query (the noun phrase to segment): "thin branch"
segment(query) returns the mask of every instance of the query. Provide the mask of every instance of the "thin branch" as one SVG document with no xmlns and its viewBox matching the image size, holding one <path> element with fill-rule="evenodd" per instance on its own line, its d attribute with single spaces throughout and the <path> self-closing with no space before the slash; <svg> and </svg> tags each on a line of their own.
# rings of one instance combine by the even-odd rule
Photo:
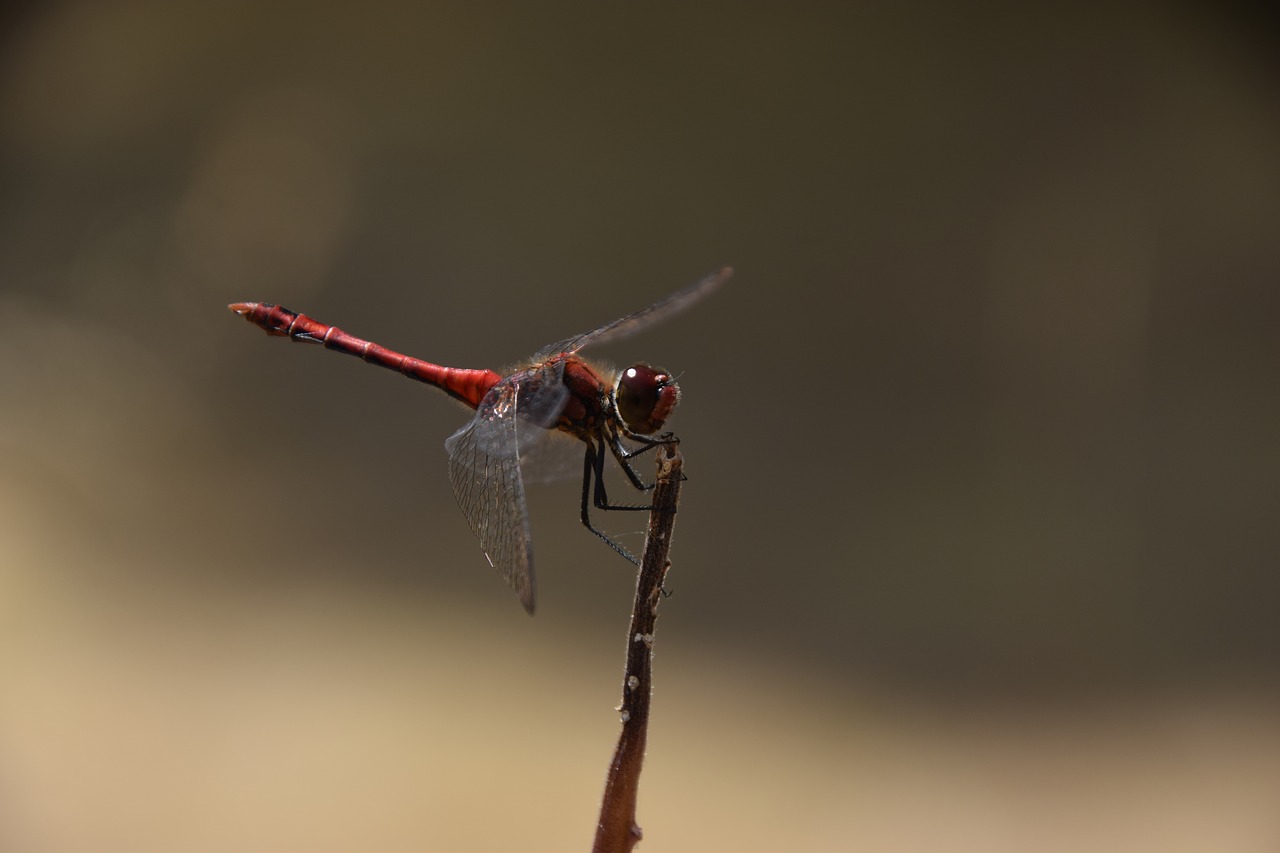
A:
<svg viewBox="0 0 1280 853">
<path fill-rule="evenodd" d="M 620 710 L 622 728 L 607 777 L 593 853 L 629 853 L 643 835 L 636 822 L 636 804 L 639 780 L 645 750 L 651 693 L 652 652 L 657 611 L 669 562 L 669 554 L 682 478 L 682 458 L 676 445 L 666 445 L 658 449 L 656 485 L 653 494 L 653 504 L 628 635 L 627 653 Z"/>
</svg>

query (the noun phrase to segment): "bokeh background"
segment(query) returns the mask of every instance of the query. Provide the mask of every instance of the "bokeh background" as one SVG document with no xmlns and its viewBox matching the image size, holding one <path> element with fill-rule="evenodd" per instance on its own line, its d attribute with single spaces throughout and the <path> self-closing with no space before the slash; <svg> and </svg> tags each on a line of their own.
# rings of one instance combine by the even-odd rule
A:
<svg viewBox="0 0 1280 853">
<path fill-rule="evenodd" d="M 487 567 L 449 493 L 442 442 L 468 415 L 439 393 L 351 360 L 264 336 L 225 311 L 231 300 L 276 301 L 398 349 L 448 364 L 501 368 L 551 342 L 638 308 L 728 262 L 739 271 L 728 287 L 684 316 L 597 353 L 618 363 L 647 359 L 679 372 L 686 400 L 675 418 L 689 474 L 658 638 L 654 718 L 640 804 L 645 850 L 1260 851 L 1280 848 L 1280 546 L 1280 287 L 1280 50 L 1265 22 L 1230 4 L 990 5 L 279 3 L 82 2 L 9 6 L 0 43 L 0 849 L 19 851 L 567 850 L 587 847 L 613 739 L 633 574 L 577 524 L 575 481 L 530 487 L 541 607 L 532 621 Z M 611 528 L 639 548 L 630 517 Z"/>
</svg>

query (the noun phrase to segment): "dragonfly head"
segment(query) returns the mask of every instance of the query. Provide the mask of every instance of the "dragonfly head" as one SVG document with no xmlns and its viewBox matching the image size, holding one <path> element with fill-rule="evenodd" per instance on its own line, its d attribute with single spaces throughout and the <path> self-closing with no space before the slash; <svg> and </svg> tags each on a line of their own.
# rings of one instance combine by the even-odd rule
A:
<svg viewBox="0 0 1280 853">
<path fill-rule="evenodd" d="M 615 403 L 618 414 L 629 429 L 641 435 L 650 435 L 658 432 L 678 404 L 680 393 L 675 378 L 665 371 L 646 364 L 637 364 L 622 370 L 615 385 Z"/>
</svg>

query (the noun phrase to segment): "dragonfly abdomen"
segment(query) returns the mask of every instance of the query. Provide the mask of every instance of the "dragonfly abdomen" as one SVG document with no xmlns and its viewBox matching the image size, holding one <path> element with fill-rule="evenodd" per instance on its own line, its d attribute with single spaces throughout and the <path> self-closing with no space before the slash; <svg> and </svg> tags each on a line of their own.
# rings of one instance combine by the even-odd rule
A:
<svg viewBox="0 0 1280 853">
<path fill-rule="evenodd" d="M 268 335 L 288 337 L 294 341 L 319 344 L 328 349 L 358 357 L 365 361 L 400 373 L 410 378 L 439 388 L 458 400 L 476 408 L 492 386 L 502 378 L 496 373 L 485 369 L 468 369 L 447 367 L 408 356 L 345 332 L 337 327 L 325 324 L 281 306 L 268 303 L 247 302 L 228 305 L 229 309 L 263 329 Z"/>
</svg>

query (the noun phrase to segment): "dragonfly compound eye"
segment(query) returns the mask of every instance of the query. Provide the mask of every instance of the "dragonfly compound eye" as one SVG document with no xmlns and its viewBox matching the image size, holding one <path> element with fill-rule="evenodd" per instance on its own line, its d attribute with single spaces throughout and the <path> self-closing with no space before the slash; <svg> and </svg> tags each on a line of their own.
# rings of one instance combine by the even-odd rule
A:
<svg viewBox="0 0 1280 853">
<path fill-rule="evenodd" d="M 629 428 L 636 433 L 647 435 L 655 433 L 661 428 L 674 409 L 679 400 L 679 388 L 674 378 L 667 372 L 645 364 L 636 364 L 622 371 L 617 383 L 616 398 L 618 413 Z"/>
</svg>

